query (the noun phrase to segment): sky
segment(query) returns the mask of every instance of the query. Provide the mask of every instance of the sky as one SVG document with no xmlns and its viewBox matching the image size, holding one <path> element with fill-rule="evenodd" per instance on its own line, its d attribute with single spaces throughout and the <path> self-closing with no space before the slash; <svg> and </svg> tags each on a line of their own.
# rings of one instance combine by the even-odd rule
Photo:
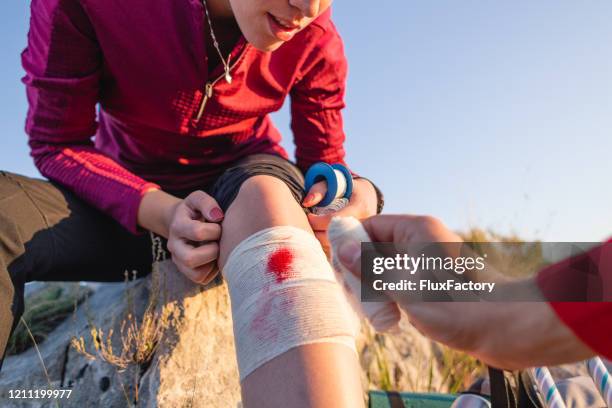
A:
<svg viewBox="0 0 612 408">
<path fill-rule="evenodd" d="M 532 239 L 551 241 L 598 241 L 612 235 L 612 2 L 605 0 L 578 2 L 569 0 L 509 1 L 442 0 L 392 1 L 337 0 L 333 7 L 334 22 L 343 38 L 349 66 L 345 115 L 347 161 L 355 171 L 373 180 L 385 193 L 387 213 L 434 214 L 456 231 L 478 227 Z M 25 46 L 29 14 L 27 2 L 12 0 L 0 2 L 2 48 L 0 52 L 0 169 L 39 177 L 29 155 L 23 128 L 27 108 L 19 56 Z M 285 139 L 282 143 L 293 152 L 287 108 L 273 116 Z"/>
</svg>

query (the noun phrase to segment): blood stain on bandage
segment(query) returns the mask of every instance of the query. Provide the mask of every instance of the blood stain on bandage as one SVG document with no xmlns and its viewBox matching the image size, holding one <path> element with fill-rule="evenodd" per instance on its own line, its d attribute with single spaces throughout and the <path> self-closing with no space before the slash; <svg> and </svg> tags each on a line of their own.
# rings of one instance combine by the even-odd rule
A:
<svg viewBox="0 0 612 408">
<path fill-rule="evenodd" d="M 285 248 L 279 248 L 272 253 L 268 259 L 267 270 L 271 273 L 275 275 L 277 283 L 281 283 L 292 276 L 293 272 L 292 266 L 293 258 L 293 254 L 289 249 Z"/>
<path fill-rule="evenodd" d="M 274 341 L 278 338 L 279 330 L 275 321 L 271 320 L 271 314 L 275 306 L 275 298 L 269 295 L 269 289 L 264 289 L 262 298 L 256 303 L 256 314 L 250 325 L 251 332 L 261 341 Z"/>
</svg>

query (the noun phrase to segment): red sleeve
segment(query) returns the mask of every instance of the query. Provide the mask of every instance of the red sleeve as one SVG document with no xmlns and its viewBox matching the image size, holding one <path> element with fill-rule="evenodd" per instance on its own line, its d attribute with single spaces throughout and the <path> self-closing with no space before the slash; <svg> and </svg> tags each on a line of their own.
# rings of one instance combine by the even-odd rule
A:
<svg viewBox="0 0 612 408">
<path fill-rule="evenodd" d="M 539 287 L 560 319 L 587 345 L 597 353 L 612 360 L 612 342 L 609 337 L 612 320 L 612 239 L 606 243 L 578 256 L 570 258 L 546 268 L 537 275 L 537 282 Z M 601 301 L 595 302 L 560 302 L 553 299 L 567 299 L 572 290 L 581 293 L 580 297 L 586 296 L 586 300 L 595 299 Z"/>
<path fill-rule="evenodd" d="M 98 97 L 102 58 L 93 29 L 78 0 L 33 0 L 31 6 L 31 16 L 27 47 L 22 54 L 22 65 L 26 72 L 23 82 L 26 86 L 29 107 L 26 124 L 32 156 L 38 169 L 43 175 L 64 185 L 87 202 L 113 217 L 131 232 L 137 233 L 137 212 L 141 197 L 149 188 L 158 188 L 155 184 L 147 183 L 95 149 L 91 139 L 97 128 L 95 109 Z"/>
<path fill-rule="evenodd" d="M 342 41 L 333 23 L 329 20 L 325 24 L 325 32 L 311 53 L 300 76 L 291 91 L 291 126 L 294 136 L 296 147 L 295 157 L 298 165 L 303 171 L 315 162 L 340 163 L 344 164 L 345 151 L 343 145 L 345 138 L 341 111 L 345 106 L 344 97 L 347 72 L 347 64 Z"/>
</svg>

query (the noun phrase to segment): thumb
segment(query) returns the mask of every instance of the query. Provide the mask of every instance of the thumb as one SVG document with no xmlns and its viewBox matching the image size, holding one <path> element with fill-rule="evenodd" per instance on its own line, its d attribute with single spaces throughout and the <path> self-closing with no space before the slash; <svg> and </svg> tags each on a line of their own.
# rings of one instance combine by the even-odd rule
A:
<svg viewBox="0 0 612 408">
<path fill-rule="evenodd" d="M 327 191 L 327 184 L 325 181 L 321 181 L 314 184 L 307 193 L 307 194 L 302 203 L 303 207 L 312 207 L 318 204 L 324 198 Z"/>
<path fill-rule="evenodd" d="M 350 240 L 343 241 L 339 247 L 337 252 L 339 260 L 345 268 L 349 270 L 352 274 L 359 278 L 361 277 L 361 266 L 360 262 L 361 252 L 361 246 L 360 242 L 354 240 L 348 239 Z"/>
</svg>

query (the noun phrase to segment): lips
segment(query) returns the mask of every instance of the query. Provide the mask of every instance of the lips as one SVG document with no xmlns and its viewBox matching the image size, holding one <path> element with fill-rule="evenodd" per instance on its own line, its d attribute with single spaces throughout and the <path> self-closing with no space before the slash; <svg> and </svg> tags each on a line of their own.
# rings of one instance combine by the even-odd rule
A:
<svg viewBox="0 0 612 408">
<path fill-rule="evenodd" d="M 288 41 L 300 30 L 300 26 L 288 21 L 279 18 L 267 12 L 268 23 L 269 21 L 270 30 L 273 36 L 282 41 Z"/>
</svg>

